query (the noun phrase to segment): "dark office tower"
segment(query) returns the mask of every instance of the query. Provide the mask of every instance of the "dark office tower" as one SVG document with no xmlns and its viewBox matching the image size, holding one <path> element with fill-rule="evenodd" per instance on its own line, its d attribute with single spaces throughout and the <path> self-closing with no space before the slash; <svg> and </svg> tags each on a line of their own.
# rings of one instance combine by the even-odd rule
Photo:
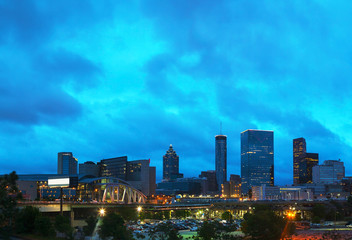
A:
<svg viewBox="0 0 352 240">
<path fill-rule="evenodd" d="M 73 157 L 72 152 L 59 152 L 58 155 L 58 174 L 69 175 L 76 175 L 77 173 L 77 159 Z"/>
<path fill-rule="evenodd" d="M 101 160 L 98 164 L 100 167 L 100 175 L 103 177 L 112 177 L 119 178 L 123 180 L 126 180 L 127 162 L 127 156 L 121 156 L 123 157 L 118 157 L 114 158 L 106 159 Z"/>
<path fill-rule="evenodd" d="M 213 170 L 209 170 L 207 171 L 202 171 L 200 175 L 199 174 L 199 178 L 206 178 L 206 187 L 205 191 L 208 193 L 216 193 L 218 191 L 218 187 L 216 177 L 216 172 Z"/>
<path fill-rule="evenodd" d="M 318 165 L 319 163 L 319 154 L 317 153 L 306 153 L 305 160 L 306 173 L 305 174 L 305 182 L 303 183 L 313 183 L 313 167 Z"/>
<path fill-rule="evenodd" d="M 306 152 L 306 142 L 304 138 L 298 138 L 293 140 L 293 161 L 294 161 L 293 165 L 293 169 L 294 185 L 300 184 L 300 175 L 302 175 L 303 174 L 299 172 L 302 171 L 302 163 L 304 159 Z"/>
<path fill-rule="evenodd" d="M 149 195 L 155 195 L 156 191 L 156 167 L 150 167 L 149 170 L 149 182 L 150 190 Z"/>
<path fill-rule="evenodd" d="M 319 161 L 319 155 L 316 153 L 307 153 L 306 146 L 306 142 L 304 138 L 298 138 L 293 140 L 293 169 L 294 185 L 309 183 L 312 183 L 312 168 L 317 165 L 318 165 Z"/>
<path fill-rule="evenodd" d="M 86 162 L 82 164 L 79 164 L 79 175 L 85 176 L 89 176 L 98 177 L 99 175 L 99 170 L 100 170 L 98 165 L 93 162 L 89 161 Z"/>
<path fill-rule="evenodd" d="M 183 177 L 183 174 L 180 174 L 179 171 L 179 157 L 173 149 L 172 144 L 170 144 L 170 146 L 168 150 L 164 156 L 163 157 L 163 179 L 167 181 L 172 180 Z"/>
<path fill-rule="evenodd" d="M 234 182 L 236 184 L 241 184 L 241 179 L 240 175 L 231 174 L 230 177 L 230 181 Z"/>
<path fill-rule="evenodd" d="M 223 184 L 227 179 L 227 136 L 223 135 L 218 135 L 216 136 L 215 137 L 215 166 L 216 176 L 219 192 L 221 189 L 221 184 Z"/>
<path fill-rule="evenodd" d="M 260 186 L 264 184 L 272 186 L 274 185 L 274 156 L 273 135 L 273 131 L 255 130 L 247 130 L 241 133 L 241 167 L 242 193 L 247 194 L 249 190 L 253 186 Z"/>
</svg>

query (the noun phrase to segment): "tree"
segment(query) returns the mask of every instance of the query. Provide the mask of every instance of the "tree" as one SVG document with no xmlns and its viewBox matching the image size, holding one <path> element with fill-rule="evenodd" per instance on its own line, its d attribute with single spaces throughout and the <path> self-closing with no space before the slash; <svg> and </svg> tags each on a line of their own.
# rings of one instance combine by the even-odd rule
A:
<svg viewBox="0 0 352 240">
<path fill-rule="evenodd" d="M 17 209 L 17 201 L 22 198 L 22 196 L 17 187 L 16 182 L 18 179 L 17 173 L 13 171 L 13 172 L 8 175 L 7 174 L 0 178 L 0 235 L 4 238 L 8 238 L 12 231 L 13 216 L 15 216 Z"/>
<path fill-rule="evenodd" d="M 253 239 L 277 240 L 281 238 L 281 236 L 285 229 L 291 229 L 291 227 L 287 220 L 275 214 L 272 209 L 267 206 L 262 205 L 258 205 L 254 207 L 254 213 L 246 213 L 244 217 L 244 221 L 242 223 L 242 232 L 249 236 Z M 291 233 L 288 230 L 287 233 Z"/>
<path fill-rule="evenodd" d="M 222 214 L 221 219 L 222 217 L 222 219 L 227 221 L 230 222 L 232 221 L 233 217 L 231 213 L 232 212 L 226 211 Z"/>
<path fill-rule="evenodd" d="M 123 219 L 127 221 L 134 220 L 138 220 L 138 213 L 136 208 L 131 207 L 127 207 L 123 206 L 122 208 L 121 206 L 118 210 L 119 215 L 122 216 Z"/>
<path fill-rule="evenodd" d="M 83 229 L 85 236 L 92 236 L 93 233 L 96 226 L 97 222 L 98 221 L 96 217 L 92 216 L 89 217 L 85 220 L 87 224 L 87 225 L 83 227 Z"/>
<path fill-rule="evenodd" d="M 131 231 L 130 231 L 125 227 L 123 218 L 119 215 L 115 213 L 111 212 L 110 212 L 102 219 L 102 223 L 99 230 L 99 235 L 104 239 L 108 239 L 106 238 L 112 237 L 113 240 L 128 240 L 133 239 Z"/>
<path fill-rule="evenodd" d="M 35 222 L 36 218 L 40 216 L 40 212 L 38 208 L 30 206 L 26 206 L 26 207 L 19 211 L 16 217 L 16 231 L 19 233 L 33 233 L 35 229 Z"/>
<path fill-rule="evenodd" d="M 54 236 L 55 235 L 55 231 L 54 230 L 50 220 L 48 217 L 41 216 L 37 216 L 34 221 L 35 231 L 38 235 L 46 237 Z"/>
<path fill-rule="evenodd" d="M 198 228 L 197 233 L 198 240 L 199 239 L 204 240 L 208 240 L 215 239 L 219 234 L 221 230 L 220 224 L 217 222 L 212 222 L 206 221 Z"/>
<path fill-rule="evenodd" d="M 55 219 L 55 229 L 59 232 L 64 234 L 66 238 L 71 239 L 72 239 L 73 235 L 73 230 L 75 230 L 71 227 L 69 218 L 61 215 L 57 215 Z"/>
<path fill-rule="evenodd" d="M 190 216 L 191 215 L 189 210 L 175 210 L 174 212 L 175 214 L 175 218 L 180 219 L 184 219 Z"/>
<path fill-rule="evenodd" d="M 168 222 L 164 223 L 162 223 L 157 225 L 153 230 L 149 232 L 149 238 L 152 239 L 174 240 L 179 240 L 183 239 L 182 237 L 174 227 L 172 223 Z"/>
<path fill-rule="evenodd" d="M 316 217 L 320 218 L 318 219 L 323 219 L 324 221 L 326 214 L 326 207 L 322 204 L 315 204 L 312 209 L 312 212 L 313 218 Z"/>
</svg>

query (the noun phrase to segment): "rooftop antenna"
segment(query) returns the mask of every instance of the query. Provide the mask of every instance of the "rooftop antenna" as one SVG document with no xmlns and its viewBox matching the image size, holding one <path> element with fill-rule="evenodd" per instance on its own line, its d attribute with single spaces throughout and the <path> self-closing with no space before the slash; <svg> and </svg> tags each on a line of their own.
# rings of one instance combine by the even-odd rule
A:
<svg viewBox="0 0 352 240">
<path fill-rule="evenodd" d="M 220 120 L 220 135 L 222 135 L 222 122 Z"/>
</svg>

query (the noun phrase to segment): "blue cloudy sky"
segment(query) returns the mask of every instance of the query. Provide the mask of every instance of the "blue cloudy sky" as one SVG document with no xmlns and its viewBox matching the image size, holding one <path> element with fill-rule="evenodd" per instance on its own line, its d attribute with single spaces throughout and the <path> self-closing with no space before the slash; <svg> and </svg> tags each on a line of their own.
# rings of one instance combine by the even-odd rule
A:
<svg viewBox="0 0 352 240">
<path fill-rule="evenodd" d="M 201 170 L 214 169 L 214 136 L 219 133 L 219 124 L 223 122 L 223 133 L 228 136 L 228 174 L 240 174 L 240 132 L 246 129 L 258 129 L 275 130 L 275 184 L 292 184 L 292 138 L 306 137 L 308 151 L 320 153 L 320 160 L 341 158 L 345 163 L 347 176 L 352 174 L 352 27 L 352 1 L 346 1 L 211 1 L 202 0 L 94 1 L 46 1 L 0 0 L 0 174 L 15 170 L 19 173 L 56 173 L 58 151 L 72 151 L 81 163 L 88 161 L 98 161 L 104 158 L 127 155 L 130 160 L 151 158 L 151 164 L 157 166 L 157 178 L 161 179 L 162 159 L 171 142 L 180 157 L 180 170 L 187 176 L 198 176 Z"/>
</svg>

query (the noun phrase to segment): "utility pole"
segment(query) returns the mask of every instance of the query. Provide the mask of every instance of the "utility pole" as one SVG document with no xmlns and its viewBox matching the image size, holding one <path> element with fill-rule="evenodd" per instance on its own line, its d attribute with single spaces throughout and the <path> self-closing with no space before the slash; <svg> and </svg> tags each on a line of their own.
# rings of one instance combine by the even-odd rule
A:
<svg viewBox="0 0 352 240">
<path fill-rule="evenodd" d="M 64 188 L 60 187 L 60 213 L 63 217 L 63 189 Z"/>
</svg>

